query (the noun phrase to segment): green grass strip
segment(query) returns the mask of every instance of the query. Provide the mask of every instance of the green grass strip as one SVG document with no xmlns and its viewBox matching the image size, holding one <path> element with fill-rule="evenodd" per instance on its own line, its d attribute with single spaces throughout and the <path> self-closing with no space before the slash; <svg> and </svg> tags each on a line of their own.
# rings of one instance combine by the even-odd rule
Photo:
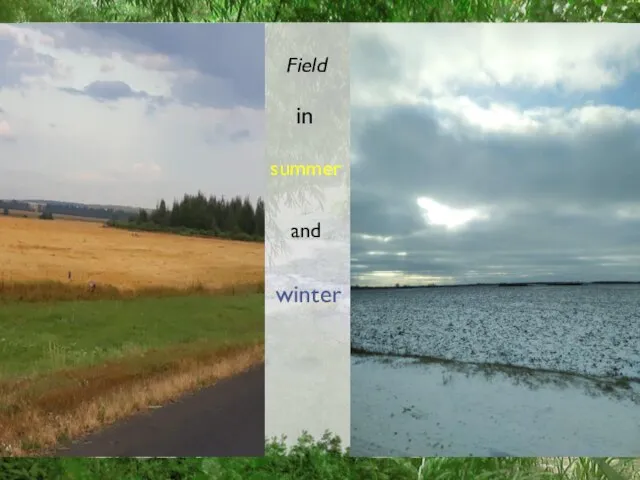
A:
<svg viewBox="0 0 640 480">
<path fill-rule="evenodd" d="M 547 479 L 556 480 L 635 480 L 640 478 L 637 463 L 628 459 L 593 459 L 584 457 L 557 459 L 513 458 L 352 458 L 345 453 L 338 438 L 327 435 L 318 441 L 305 434 L 293 448 L 287 448 L 281 440 L 268 442 L 265 456 L 257 458 L 196 458 L 142 459 L 119 458 L 103 459 L 58 458 L 0 458 L 0 477 L 4 480 L 48 479 L 87 480 L 111 480 L 115 478 L 126 480 L 162 480 L 176 478 L 183 480 L 287 480 L 292 479 L 315 480 L 348 480 L 352 479 L 403 480 L 437 479 L 476 480 L 494 479 L 499 480 Z"/>
</svg>

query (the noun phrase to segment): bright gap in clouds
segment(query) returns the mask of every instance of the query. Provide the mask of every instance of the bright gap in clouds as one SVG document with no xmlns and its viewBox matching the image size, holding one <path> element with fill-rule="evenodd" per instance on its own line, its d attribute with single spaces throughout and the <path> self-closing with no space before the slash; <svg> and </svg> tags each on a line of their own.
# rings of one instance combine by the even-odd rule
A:
<svg viewBox="0 0 640 480">
<path fill-rule="evenodd" d="M 449 276 L 436 276 L 421 274 L 408 274 L 405 272 L 397 270 L 387 270 L 383 271 L 376 270 L 354 275 L 353 280 L 355 285 L 371 286 L 375 287 L 395 285 L 410 286 L 416 286 L 434 284 L 450 284 L 454 283 L 454 278 Z"/>
<path fill-rule="evenodd" d="M 486 219 L 487 215 L 476 209 L 458 209 L 445 205 L 427 197 L 421 197 L 417 199 L 417 205 L 424 210 L 424 217 L 428 224 L 442 226 L 448 229 L 453 229 L 461 227 L 475 220 Z"/>
</svg>

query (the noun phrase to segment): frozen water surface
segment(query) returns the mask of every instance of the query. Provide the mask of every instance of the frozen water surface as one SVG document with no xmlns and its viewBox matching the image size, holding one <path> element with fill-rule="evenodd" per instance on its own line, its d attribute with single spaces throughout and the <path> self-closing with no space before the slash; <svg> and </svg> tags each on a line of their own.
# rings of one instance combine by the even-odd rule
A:
<svg viewBox="0 0 640 480">
<path fill-rule="evenodd" d="M 450 363 L 424 363 L 418 360 L 393 357 L 356 355 L 352 357 L 351 390 L 352 411 L 351 454 L 360 456 L 640 456 L 640 389 L 637 384 L 619 385 L 571 375 Z"/>
<path fill-rule="evenodd" d="M 352 363 L 352 451 L 353 455 L 532 456 L 583 455 L 588 456 L 640 456 L 640 285 L 587 285 L 566 287 L 466 287 L 352 292 L 352 348 L 363 355 L 354 355 Z"/>
</svg>

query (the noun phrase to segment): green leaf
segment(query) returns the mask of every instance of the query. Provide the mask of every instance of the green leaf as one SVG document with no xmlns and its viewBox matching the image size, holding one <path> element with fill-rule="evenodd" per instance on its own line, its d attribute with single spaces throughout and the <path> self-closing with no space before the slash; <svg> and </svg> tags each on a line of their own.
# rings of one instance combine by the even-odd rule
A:
<svg viewBox="0 0 640 480">
<path fill-rule="evenodd" d="M 622 474 L 618 472 L 612 467 L 609 464 L 605 459 L 599 458 L 594 458 L 593 460 L 599 467 L 606 476 L 607 480 L 628 480 Z"/>
</svg>

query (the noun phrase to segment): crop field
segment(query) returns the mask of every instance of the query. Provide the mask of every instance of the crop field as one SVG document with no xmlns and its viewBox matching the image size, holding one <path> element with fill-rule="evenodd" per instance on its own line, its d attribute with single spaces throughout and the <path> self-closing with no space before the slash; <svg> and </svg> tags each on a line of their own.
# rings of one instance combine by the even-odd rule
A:
<svg viewBox="0 0 640 480">
<path fill-rule="evenodd" d="M 197 238 L 161 233 L 137 233 L 104 227 L 101 223 L 61 219 L 49 220 L 6 216 L 0 218 L 0 427 L 0 456 L 45 454 L 65 442 L 81 437 L 117 420 L 241 372 L 264 361 L 264 245 L 259 243 Z M 96 282 L 95 290 L 88 289 L 88 282 Z"/>
<path fill-rule="evenodd" d="M 124 230 L 108 228 L 99 223 L 61 219 L 51 221 L 7 216 L 0 219 L 0 281 L 6 283 L 51 281 L 85 286 L 90 281 L 124 290 L 143 290 L 147 288 L 166 288 L 185 289 L 198 285 L 207 290 L 261 283 L 264 278 L 264 245 L 259 243 L 185 237 L 160 233 L 134 233 Z"/>
</svg>

